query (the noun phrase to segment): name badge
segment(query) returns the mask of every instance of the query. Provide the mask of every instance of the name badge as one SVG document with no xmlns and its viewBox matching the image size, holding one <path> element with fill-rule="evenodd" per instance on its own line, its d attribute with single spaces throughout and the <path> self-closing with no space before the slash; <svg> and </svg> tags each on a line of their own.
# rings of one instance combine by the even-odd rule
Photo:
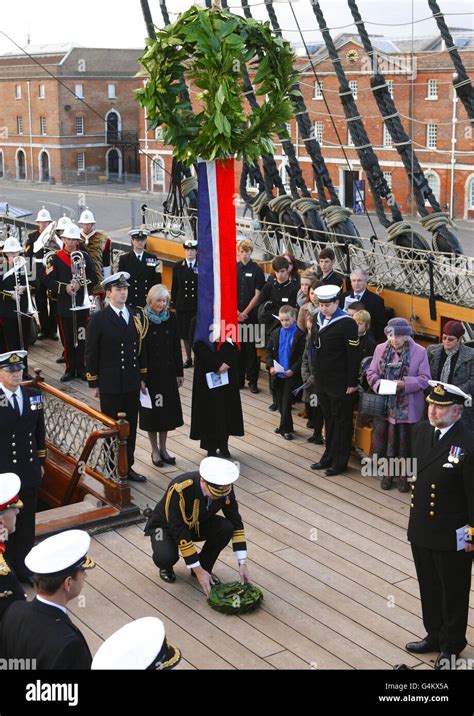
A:
<svg viewBox="0 0 474 716">
<path fill-rule="evenodd" d="M 245 276 L 247 277 L 251 277 L 254 275 L 251 273 L 245 273 Z"/>
<path fill-rule="evenodd" d="M 153 258 L 146 258 L 146 265 L 148 266 L 155 267 L 157 264 L 157 259 Z"/>
<path fill-rule="evenodd" d="M 287 298 L 282 298 L 282 300 L 281 298 L 282 302 L 287 302 L 290 300 Z"/>
</svg>

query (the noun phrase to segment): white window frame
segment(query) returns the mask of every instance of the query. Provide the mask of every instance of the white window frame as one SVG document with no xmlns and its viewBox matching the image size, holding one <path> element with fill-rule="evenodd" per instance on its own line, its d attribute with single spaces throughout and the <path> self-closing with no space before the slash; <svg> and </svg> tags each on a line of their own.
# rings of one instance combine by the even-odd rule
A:
<svg viewBox="0 0 474 716">
<path fill-rule="evenodd" d="M 473 210 L 474 208 L 474 175 L 469 178 L 468 182 L 467 199 L 467 206 L 469 210 Z"/>
<path fill-rule="evenodd" d="M 17 119 L 17 133 L 18 135 L 22 135 L 24 134 L 23 117 L 21 116 L 17 116 L 16 121 Z"/>
<path fill-rule="evenodd" d="M 165 183 L 165 161 L 163 156 L 158 154 L 153 157 L 152 165 L 151 170 L 152 186 L 162 186 L 164 189 Z"/>
<path fill-rule="evenodd" d="M 115 99 L 117 98 L 116 89 L 116 84 L 114 83 L 108 83 L 107 89 L 108 99 Z"/>
<path fill-rule="evenodd" d="M 156 127 L 154 131 L 154 137 L 155 141 L 163 141 L 163 127 L 159 126 L 161 127 Z"/>
<path fill-rule="evenodd" d="M 434 170 L 425 171 L 425 176 L 428 183 L 434 195 L 438 202 L 440 202 L 441 186 L 441 181 L 439 176 Z M 429 202 L 427 198 L 424 204 L 429 205 Z"/>
<path fill-rule="evenodd" d="M 47 132 L 46 120 L 46 116 L 40 116 L 40 135 L 45 136 L 46 136 Z"/>
<path fill-rule="evenodd" d="M 437 100 L 438 98 L 438 80 L 436 79 L 428 79 L 427 84 L 427 93 L 426 100 Z"/>
<path fill-rule="evenodd" d="M 84 85 L 81 83 L 77 83 L 79 84 L 75 84 L 74 94 L 76 99 L 84 99 Z"/>
<path fill-rule="evenodd" d="M 84 172 L 86 167 L 85 158 L 85 152 L 83 151 L 77 153 L 76 162 L 76 168 L 78 173 L 83 172 Z"/>
<path fill-rule="evenodd" d="M 347 146 L 350 147 L 355 147 L 349 128 L 347 130 Z"/>
<path fill-rule="evenodd" d="M 84 134 L 84 116 L 80 115 L 77 115 L 75 119 L 76 119 L 76 136 L 83 136 Z M 78 131 L 79 127 L 79 123 L 80 125 L 81 131 Z"/>
<path fill-rule="evenodd" d="M 438 134 L 437 129 L 437 124 L 433 123 L 428 123 L 426 131 L 426 147 L 429 149 L 437 149 L 437 138 Z"/>
<path fill-rule="evenodd" d="M 358 98 L 358 85 L 357 80 L 349 80 L 348 85 L 349 83 L 349 89 L 350 87 L 354 99 L 357 100 Z"/>
<path fill-rule="evenodd" d="M 23 147 L 21 147 L 17 149 L 15 157 L 16 179 L 20 181 L 19 166 L 19 161 L 18 159 L 20 152 L 23 154 L 24 158 L 25 176 L 23 180 L 22 178 L 21 181 L 25 180 L 25 182 L 28 178 L 28 169 L 26 153 Z"/>
<path fill-rule="evenodd" d="M 388 79 L 390 80 L 386 80 L 387 87 L 390 95 L 393 100 L 394 82 L 395 81 Z"/>
<path fill-rule="evenodd" d="M 43 84 L 39 84 L 38 95 L 38 99 L 42 100 L 46 98 L 45 85 Z"/>
<path fill-rule="evenodd" d="M 317 80 L 314 83 L 314 95 L 313 99 L 316 100 L 323 100 L 324 98 L 323 93 L 324 85 L 323 81 Z"/>
<path fill-rule="evenodd" d="M 385 123 L 383 125 L 383 131 L 382 146 L 386 148 L 392 148 L 393 146 L 393 140 L 387 127 Z"/>
<path fill-rule="evenodd" d="M 323 145 L 324 131 L 324 122 L 322 121 L 315 121 L 314 124 L 314 135 L 316 140 L 321 146 Z"/>
<path fill-rule="evenodd" d="M 21 84 L 15 84 L 15 99 L 17 100 L 21 100 L 22 98 L 22 93 Z"/>
<path fill-rule="evenodd" d="M 392 171 L 383 171 L 383 175 L 391 191 L 392 188 L 393 180 L 393 175 Z"/>
</svg>

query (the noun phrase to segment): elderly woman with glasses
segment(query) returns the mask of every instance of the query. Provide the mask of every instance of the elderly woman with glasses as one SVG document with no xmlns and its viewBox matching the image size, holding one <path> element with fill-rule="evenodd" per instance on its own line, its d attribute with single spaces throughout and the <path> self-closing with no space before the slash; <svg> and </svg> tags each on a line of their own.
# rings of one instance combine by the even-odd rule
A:
<svg viewBox="0 0 474 716">
<path fill-rule="evenodd" d="M 433 379 L 454 385 L 469 395 L 474 395 L 474 349 L 464 345 L 464 327 L 460 321 L 450 320 L 443 327 L 441 339 L 442 343 L 428 347 L 428 358 Z M 472 406 L 464 409 L 462 413 L 461 421 L 469 430 L 474 431 L 474 410 Z"/>
<path fill-rule="evenodd" d="M 146 383 L 151 399 L 151 408 L 140 406 L 140 429 L 147 432 L 152 451 L 151 459 L 155 466 L 161 467 L 165 464 L 174 465 L 177 459 L 169 455 L 166 446 L 168 432 L 184 425 L 179 390 L 183 383 L 183 364 L 176 318 L 175 314 L 169 311 L 170 293 L 164 285 L 158 284 L 149 290 L 144 311 L 149 321 L 147 333 L 144 339 L 145 343 L 148 369 Z"/>
<path fill-rule="evenodd" d="M 424 392 L 431 377 L 426 349 L 415 343 L 412 337 L 413 329 L 405 318 L 392 318 L 384 329 L 387 341 L 377 346 L 366 375 L 368 383 L 375 392 L 379 392 L 380 383 L 383 378 L 396 384 L 396 393 L 387 397 L 387 411 L 385 417 L 374 418 L 370 452 L 380 458 L 407 458 L 411 456 L 411 426 L 423 419 L 424 410 Z M 400 492 L 408 492 L 407 471 L 399 473 L 398 488 Z M 388 475 L 384 475 L 381 482 L 381 489 L 390 489 L 395 475 L 391 469 Z"/>
</svg>

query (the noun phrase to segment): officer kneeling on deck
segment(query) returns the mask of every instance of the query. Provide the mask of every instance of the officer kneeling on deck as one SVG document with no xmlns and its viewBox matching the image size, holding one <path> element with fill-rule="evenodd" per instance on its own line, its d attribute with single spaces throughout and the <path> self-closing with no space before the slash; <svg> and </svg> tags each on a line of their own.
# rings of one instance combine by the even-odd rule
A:
<svg viewBox="0 0 474 716">
<path fill-rule="evenodd" d="M 181 555 L 206 594 L 210 593 L 211 587 L 221 581 L 211 572 L 219 555 L 231 538 L 234 552 L 238 561 L 241 583 L 249 583 L 249 575 L 246 562 L 247 555 L 244 529 L 232 484 L 238 479 L 239 469 L 233 462 L 218 457 L 207 457 L 202 460 L 198 471 L 184 474 L 172 480 L 164 496 L 156 506 L 146 525 L 145 534 L 152 538 L 153 560 L 160 570 L 160 577 L 166 582 L 174 582 L 176 578 L 173 567 Z M 194 541 L 205 541 L 199 554 L 196 549 Z M 216 515 L 221 510 L 225 516 Z"/>
<path fill-rule="evenodd" d="M 419 584 L 422 607 L 423 621 L 427 634 L 421 641 L 408 643 L 405 648 L 412 653 L 440 652 L 434 669 L 456 669 L 456 660 L 467 644 L 466 637 L 474 544 L 474 437 L 460 422 L 464 404 L 469 405 L 471 397 L 454 385 L 429 380 L 432 390 L 428 397 L 428 420 L 413 427 L 412 448 L 417 474 L 412 485 L 412 499 L 408 531 Z"/>
</svg>

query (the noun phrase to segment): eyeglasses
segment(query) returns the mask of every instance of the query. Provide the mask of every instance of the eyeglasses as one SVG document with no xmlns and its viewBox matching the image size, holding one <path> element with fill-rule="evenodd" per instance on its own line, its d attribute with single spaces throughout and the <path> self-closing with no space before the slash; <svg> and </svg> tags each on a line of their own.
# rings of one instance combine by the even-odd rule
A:
<svg viewBox="0 0 474 716">
<path fill-rule="evenodd" d="M 447 341 L 451 342 L 459 340 L 458 339 L 458 338 L 454 336 L 451 336 L 443 335 L 442 338 L 443 341 Z"/>
</svg>

